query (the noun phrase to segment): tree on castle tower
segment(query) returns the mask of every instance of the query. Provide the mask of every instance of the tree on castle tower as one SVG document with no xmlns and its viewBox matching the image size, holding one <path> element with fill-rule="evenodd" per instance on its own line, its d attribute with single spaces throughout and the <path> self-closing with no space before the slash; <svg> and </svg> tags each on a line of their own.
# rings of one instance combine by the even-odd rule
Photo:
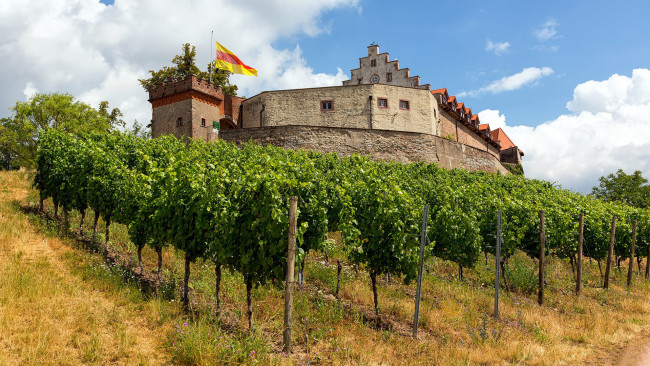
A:
<svg viewBox="0 0 650 366">
<path fill-rule="evenodd" d="M 236 85 L 230 83 L 229 79 L 231 72 L 215 68 L 215 60 L 212 60 L 207 66 L 207 71 L 202 71 L 196 64 L 196 47 L 186 42 L 182 47 L 182 54 L 176 56 L 172 59 L 173 67 L 166 66 L 157 71 L 150 70 L 151 77 L 146 79 L 139 79 L 140 83 L 147 92 L 152 87 L 171 81 L 170 80 L 182 79 L 188 76 L 193 75 L 202 80 L 206 80 L 215 85 L 221 87 L 225 94 L 236 95 L 238 88 Z"/>
</svg>

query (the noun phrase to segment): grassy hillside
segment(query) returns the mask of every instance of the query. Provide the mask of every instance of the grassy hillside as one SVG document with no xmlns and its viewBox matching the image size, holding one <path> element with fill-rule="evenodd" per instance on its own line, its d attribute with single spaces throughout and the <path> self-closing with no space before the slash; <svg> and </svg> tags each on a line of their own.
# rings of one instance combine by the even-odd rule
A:
<svg viewBox="0 0 650 366">
<path fill-rule="evenodd" d="M 308 256 L 304 284 L 295 294 L 294 355 L 281 354 L 284 296 L 282 287 L 261 287 L 253 291 L 254 332 L 247 331 L 245 288 L 242 276 L 224 270 L 222 281 L 222 313 L 214 315 L 215 266 L 201 260 L 192 265 L 191 285 L 193 298 L 191 311 L 185 313 L 179 304 L 184 255 L 168 248 L 164 253 L 164 283 L 157 295 L 141 290 L 134 249 L 123 226 L 111 225 L 110 249 L 123 255 L 117 265 L 108 266 L 101 254 L 89 248 L 98 248 L 54 220 L 50 201 L 45 205 L 49 215 L 36 214 L 37 194 L 30 189 L 29 173 L 0 171 L 0 325 L 4 330 L 0 342 L 0 364 L 52 363 L 141 364 L 301 364 L 429 364 L 452 365 L 479 364 L 573 364 L 614 362 L 619 348 L 643 332 L 650 323 L 650 287 L 635 266 L 633 287 L 626 289 L 627 261 L 619 272 L 616 268 L 610 290 L 602 290 L 600 272 L 597 263 L 585 261 L 583 294 L 577 298 L 573 293 L 575 286 L 570 263 L 551 257 L 548 262 L 545 306 L 536 303 L 537 270 L 535 262 L 521 252 L 514 256 L 505 271 L 509 290 L 502 288 L 499 320 L 493 317 L 494 258 L 489 256 L 472 269 L 464 269 L 464 278 L 460 281 L 455 263 L 434 259 L 427 262 L 423 285 L 419 339 L 410 337 L 414 306 L 415 284 L 405 285 L 397 278 L 379 280 L 380 321 L 375 318 L 369 276 L 365 270 L 348 265 L 337 236 L 331 235 L 328 266 L 324 252 Z M 154 273 L 158 255 L 146 247 L 143 253 L 146 273 Z M 337 258 L 344 264 L 340 301 L 334 297 Z M 92 227 L 92 213 L 86 215 L 85 228 Z M 70 220 L 76 228 L 79 217 L 72 213 Z"/>
</svg>

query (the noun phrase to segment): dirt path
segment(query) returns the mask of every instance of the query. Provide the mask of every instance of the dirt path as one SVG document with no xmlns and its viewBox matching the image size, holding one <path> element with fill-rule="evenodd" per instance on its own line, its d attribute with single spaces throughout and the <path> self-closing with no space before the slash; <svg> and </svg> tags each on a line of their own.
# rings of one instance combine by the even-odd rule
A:
<svg viewBox="0 0 650 366">
<path fill-rule="evenodd" d="M 113 293 L 99 291 L 71 271 L 65 259 L 73 251 L 57 238 L 48 238 L 37 231 L 24 214 L 16 210 L 17 202 L 25 203 L 30 191 L 26 185 L 26 179 L 15 173 L 0 172 L 0 325 L 3 329 L 0 339 L 0 364 L 160 364 L 168 362 L 170 357 L 163 348 L 164 334 L 156 322 L 156 315 L 150 304 L 130 302 Z"/>
<path fill-rule="evenodd" d="M 650 335 L 645 335 L 637 338 L 630 342 L 620 353 L 616 359 L 616 361 L 612 363 L 615 366 L 650 366 Z"/>
</svg>

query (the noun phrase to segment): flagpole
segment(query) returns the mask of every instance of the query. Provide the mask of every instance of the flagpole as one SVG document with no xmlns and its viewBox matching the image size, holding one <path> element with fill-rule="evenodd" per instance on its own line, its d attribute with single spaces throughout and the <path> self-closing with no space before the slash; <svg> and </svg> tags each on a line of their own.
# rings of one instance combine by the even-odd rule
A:
<svg viewBox="0 0 650 366">
<path fill-rule="evenodd" d="M 213 53 L 212 49 L 213 43 L 213 29 L 211 32 L 211 39 L 210 43 L 211 47 L 210 58 L 212 57 Z M 212 80 L 212 70 L 213 68 L 211 60 L 210 61 L 210 66 L 209 81 L 211 84 Z"/>
</svg>

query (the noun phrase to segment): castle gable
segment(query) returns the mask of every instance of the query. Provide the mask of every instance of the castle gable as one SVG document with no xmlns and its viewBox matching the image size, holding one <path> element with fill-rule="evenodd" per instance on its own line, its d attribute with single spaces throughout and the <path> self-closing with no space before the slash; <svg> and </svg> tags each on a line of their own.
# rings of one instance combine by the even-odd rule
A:
<svg viewBox="0 0 650 366">
<path fill-rule="evenodd" d="M 379 83 L 398 86 L 411 87 L 422 89 L 430 89 L 430 84 L 420 85 L 420 76 L 410 76 L 410 72 L 408 68 L 400 69 L 398 60 L 389 61 L 389 53 L 379 53 L 378 49 L 378 45 L 372 45 L 368 47 L 368 56 L 360 58 L 360 68 L 351 70 L 351 79 L 343 82 L 343 86 L 366 84 L 375 84 Z"/>
</svg>

